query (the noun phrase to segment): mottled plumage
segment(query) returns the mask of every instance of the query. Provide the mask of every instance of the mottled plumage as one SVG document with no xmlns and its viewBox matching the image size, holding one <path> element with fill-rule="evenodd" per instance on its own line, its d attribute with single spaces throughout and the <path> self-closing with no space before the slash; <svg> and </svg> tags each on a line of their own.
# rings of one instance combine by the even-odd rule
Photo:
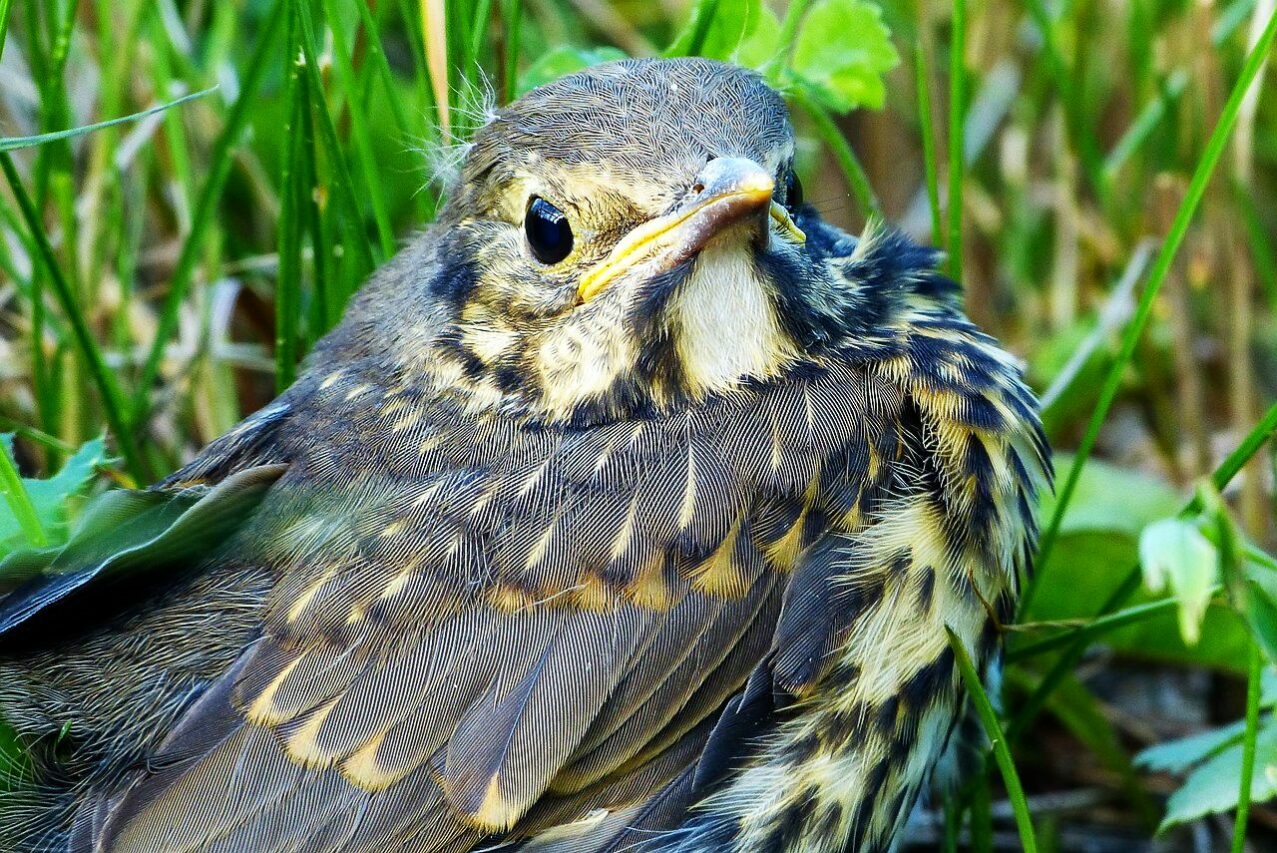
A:
<svg viewBox="0 0 1277 853">
<path fill-rule="evenodd" d="M 143 497 L 126 497 L 61 555 L 23 558 L 24 583 L 0 601 L 0 712 L 32 742 L 42 776 L 28 793 L 0 804 L 5 849 L 148 851 L 685 851 L 887 850 L 965 712 L 944 628 L 952 627 L 984 668 L 998 657 L 996 619 L 1010 616 L 1034 541 L 1033 505 L 1050 467 L 1033 400 L 1013 360 L 960 313 L 957 286 L 934 271 L 936 255 L 882 229 L 853 240 L 784 196 L 794 145 L 782 102 L 753 74 L 713 63 L 687 60 L 609 63 L 533 92 L 479 131 L 446 211 L 360 291 L 342 324 L 318 345 L 296 385 Z M 522 224 L 533 197 L 547 199 L 572 223 L 572 251 L 551 265 L 529 254 Z"/>
</svg>

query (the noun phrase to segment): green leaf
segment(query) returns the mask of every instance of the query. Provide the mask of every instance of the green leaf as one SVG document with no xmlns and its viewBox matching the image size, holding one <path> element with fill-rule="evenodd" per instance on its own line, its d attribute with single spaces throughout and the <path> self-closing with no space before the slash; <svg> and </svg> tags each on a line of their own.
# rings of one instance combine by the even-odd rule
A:
<svg viewBox="0 0 1277 853">
<path fill-rule="evenodd" d="M 1246 557 L 1249 550 L 1244 536 L 1231 517 L 1221 495 L 1213 483 L 1209 482 L 1200 485 L 1195 502 L 1202 507 L 1203 519 L 1207 526 L 1218 552 L 1220 572 L 1233 607 L 1244 619 L 1253 637 L 1270 661 L 1277 660 L 1277 579 L 1271 570 Z"/>
<path fill-rule="evenodd" d="M 1161 519 L 1145 527 L 1139 539 L 1140 562 L 1146 586 L 1153 592 L 1160 592 L 1168 586 L 1179 602 L 1179 623 L 1181 636 L 1188 645 L 1195 645 L 1200 637 L 1201 625 L 1214 588 L 1219 578 L 1219 560 L 1215 548 L 1192 521 L 1178 517 Z"/>
<path fill-rule="evenodd" d="M 14 521 L 22 532 L 27 544 L 39 548 L 46 547 L 48 543 L 47 537 L 40 523 L 13 458 L 12 445 L 12 434 L 0 436 L 0 489 Z"/>
<path fill-rule="evenodd" d="M 1176 514 L 1183 505 L 1183 497 L 1163 480 L 1140 472 L 1122 469 L 1102 461 L 1090 461 L 1084 468 L 1076 487 L 1075 498 L 1069 505 L 1061 523 L 1060 534 L 1075 534 L 1085 532 L 1123 533 L 1133 537 L 1138 536 L 1147 525 L 1159 519 Z M 1039 517 L 1048 517 L 1055 509 L 1054 495 L 1046 494 L 1043 499 Z M 1064 470 L 1073 464 L 1073 455 L 1057 454 L 1054 461 L 1056 470 Z"/>
<path fill-rule="evenodd" d="M 883 105 L 885 94 L 883 75 L 899 63 L 899 55 L 890 40 L 890 31 L 882 21 L 879 7 L 864 0 L 818 0 L 810 9 L 796 39 L 792 62 L 792 72 L 824 105 L 837 111 L 846 112 L 863 105 L 876 109 Z"/>
<path fill-rule="evenodd" d="M 1158 831 L 1163 831 L 1173 826 L 1195 820 L 1205 815 L 1233 810 L 1237 805 L 1239 798 L 1239 778 L 1242 767 L 1243 751 L 1241 743 L 1237 742 L 1213 755 L 1189 774 L 1182 787 L 1171 796 L 1167 803 L 1167 812 Z M 1251 802 L 1260 803 L 1277 796 L 1277 728 L 1270 719 L 1264 730 L 1259 732 L 1256 743 L 1255 763 L 1251 777 Z"/>
<path fill-rule="evenodd" d="M 1230 745 L 1239 743 L 1244 732 L 1245 722 L 1240 720 L 1225 726 L 1201 732 L 1182 738 L 1157 744 L 1142 751 L 1135 758 L 1136 766 L 1152 772 L 1184 773 Z"/>
<path fill-rule="evenodd" d="M 601 47 L 590 49 L 585 49 L 568 46 L 560 46 L 543 55 L 519 76 L 519 90 L 520 94 L 553 81 L 561 77 L 601 63 L 626 58 L 626 54 L 620 50 L 612 47 Z"/>
<path fill-rule="evenodd" d="M 783 48 L 781 41 L 781 22 L 769 8 L 762 7 L 754 30 L 737 45 L 731 59 L 742 66 L 761 69 L 769 64 Z"/>
<path fill-rule="evenodd" d="M 23 479 L 22 482 L 41 527 L 52 536 L 55 543 L 63 541 L 68 520 L 68 499 L 81 493 L 95 477 L 97 468 L 108 461 L 104 438 L 98 437 L 82 445 L 57 474 L 47 479 Z M 0 513 L 0 557 L 22 544 L 24 538 L 17 519 L 9 512 Z M 0 435 L 6 449 L 12 451 L 12 434 Z"/>
<path fill-rule="evenodd" d="M 688 22 L 665 51 L 665 56 L 683 56 L 694 55 L 724 60 L 732 58 L 737 48 L 757 30 L 762 8 L 762 0 L 698 0 L 693 8 Z"/>
<path fill-rule="evenodd" d="M 1029 620 L 1093 618 L 1098 603 L 1107 599 L 1122 581 L 1124 568 L 1138 563 L 1140 535 L 1149 524 L 1176 514 L 1183 506 L 1185 497 L 1160 478 L 1091 459 L 1084 468 L 1076 489 L 1077 499 L 1070 503 L 1061 523 L 1059 547 L 1038 570 L 1045 578 L 1031 607 L 1024 616 Z M 1189 648 L 1181 634 L 1175 609 L 1106 634 L 1103 641 L 1109 647 L 1137 659 L 1206 666 L 1231 671 L 1244 671 L 1248 643 L 1247 628 L 1231 607 L 1218 599 L 1206 609 L 1198 643 Z M 1162 597 L 1142 591 L 1127 603 L 1136 606 Z M 1050 517 L 1054 507 L 1053 497 L 1045 496 L 1039 517 Z M 1070 455 L 1056 455 L 1057 470 L 1065 470 L 1071 463 Z M 1210 528 L 1202 532 L 1209 538 Z"/>
<path fill-rule="evenodd" d="M 698 54 L 706 57 L 723 60 L 729 60 L 734 58 L 738 48 L 750 38 L 757 31 L 761 16 L 762 7 L 761 0 L 719 0 L 716 13 L 711 21 Z"/>
</svg>

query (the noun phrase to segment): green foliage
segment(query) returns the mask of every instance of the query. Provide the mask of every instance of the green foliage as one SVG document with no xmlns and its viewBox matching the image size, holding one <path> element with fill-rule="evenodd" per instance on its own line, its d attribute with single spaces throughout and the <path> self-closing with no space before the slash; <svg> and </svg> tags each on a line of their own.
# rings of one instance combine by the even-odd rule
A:
<svg viewBox="0 0 1277 853">
<path fill-rule="evenodd" d="M 31 479 L 23 478 L 20 482 L 35 520 L 45 537 L 44 542 L 33 542 L 26 536 L 18 512 L 13 511 L 11 502 L 9 512 L 0 512 L 0 557 L 25 545 L 55 545 L 65 540 L 74 499 L 82 495 L 97 477 L 99 468 L 109 462 L 104 439 L 99 437 L 83 444 L 65 463 L 57 473 L 46 479 Z M 0 453 L 7 458 L 12 451 L 13 434 L 0 434 Z"/>
<path fill-rule="evenodd" d="M 675 38 L 664 54 L 670 56 L 698 55 L 721 60 L 737 59 L 738 50 L 758 34 L 762 23 L 771 23 L 771 35 L 775 37 L 777 21 L 773 13 L 764 8 L 761 0 L 697 0 L 687 25 Z"/>
<path fill-rule="evenodd" d="M 784 53 L 790 53 L 789 65 L 781 76 L 784 83 L 805 90 L 820 106 L 844 113 L 861 106 L 882 108 L 885 96 L 883 76 L 900 62 L 879 6 L 866 0 L 818 0 L 803 12 L 800 8 L 792 45 L 783 41 L 784 28 L 774 13 L 759 0 L 700 0 L 694 5 L 690 19 L 665 52 L 673 56 L 694 54 L 768 70 Z"/>
<path fill-rule="evenodd" d="M 1180 631 L 1185 643 L 1191 646 L 1198 642 L 1207 607 L 1219 580 L 1219 558 L 1215 548 L 1192 521 L 1174 516 L 1154 522 L 1142 531 L 1139 542 L 1140 561 L 1146 585 L 1151 591 L 1159 593 L 1168 586 L 1179 602 L 1179 619 Z"/>
<path fill-rule="evenodd" d="M 864 0 L 820 0 L 813 4 L 798 33 L 793 52 L 793 73 L 799 82 L 810 89 L 826 107 L 843 113 L 862 105 L 877 109 L 883 105 L 885 94 L 883 75 L 899 64 L 899 54 L 890 39 L 890 33 L 882 20 L 880 7 Z"/>
<path fill-rule="evenodd" d="M 1244 721 L 1231 726 L 1154 747 L 1136 757 L 1139 766 L 1152 771 L 1189 772 L 1184 784 L 1170 796 L 1161 826 L 1162 830 L 1212 814 L 1236 809 L 1239 798 L 1238 780 L 1242 766 Z M 1270 716 L 1265 720 L 1257 738 L 1254 768 L 1251 775 L 1250 797 L 1252 802 L 1260 803 L 1277 797 L 1277 725 Z"/>
</svg>

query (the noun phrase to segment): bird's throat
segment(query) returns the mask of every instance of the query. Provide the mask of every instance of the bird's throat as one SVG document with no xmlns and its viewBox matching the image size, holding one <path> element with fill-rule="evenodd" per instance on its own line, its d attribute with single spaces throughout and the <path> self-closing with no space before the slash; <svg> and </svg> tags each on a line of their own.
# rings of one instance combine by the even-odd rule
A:
<svg viewBox="0 0 1277 853">
<path fill-rule="evenodd" d="M 780 372 L 795 359 L 795 345 L 783 329 L 769 285 L 756 264 L 749 244 L 730 232 L 708 244 L 700 254 L 687 281 L 673 295 L 669 308 L 684 383 L 693 396 L 728 390 L 751 378 L 767 378 Z"/>
</svg>

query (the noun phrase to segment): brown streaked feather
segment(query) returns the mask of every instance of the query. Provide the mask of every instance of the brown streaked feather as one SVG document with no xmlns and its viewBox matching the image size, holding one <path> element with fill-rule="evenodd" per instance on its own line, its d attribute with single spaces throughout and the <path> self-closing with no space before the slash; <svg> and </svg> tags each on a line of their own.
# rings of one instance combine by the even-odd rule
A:
<svg viewBox="0 0 1277 853">
<path fill-rule="evenodd" d="M 773 577 L 761 578 L 748 597 L 726 603 L 697 637 L 669 650 L 675 654 L 649 656 L 655 665 L 631 673 L 593 724 L 582 747 L 562 769 L 552 785 L 556 792 L 568 792 L 592 785 L 614 773 L 624 773 L 656 755 L 725 701 L 741 684 L 768 646 L 774 625 Z"/>
<path fill-rule="evenodd" d="M 546 787 L 583 736 L 627 666 L 632 648 L 649 616 L 637 608 L 624 607 L 607 614 L 553 610 L 554 635 L 516 683 L 496 683 L 459 718 L 449 743 L 443 781 L 450 802 L 474 823 L 492 829 L 506 829 L 525 812 Z M 589 667 L 581 667 L 583 650 L 590 651 Z"/>
<path fill-rule="evenodd" d="M 352 483 L 301 458 L 277 501 L 252 527 L 266 554 L 279 530 L 304 540 L 274 554 L 285 570 L 265 616 L 266 637 L 235 676 L 234 703 L 249 720 L 170 780 L 157 776 L 144 783 L 146 806 L 119 811 L 119 837 L 149 837 L 147 826 L 169 812 L 165 802 L 213 801 L 236 766 L 259 762 L 263 775 L 207 820 L 228 838 L 271 840 L 280 799 L 319 796 L 378 810 L 429 775 L 449 806 L 430 811 L 413 830 L 447 839 L 476 825 L 498 830 L 517 821 L 548 788 L 575 797 L 632 779 L 663 777 L 654 770 L 735 692 L 770 644 L 783 570 L 809 546 L 811 484 L 826 459 L 881 420 L 858 413 L 856 399 L 836 390 L 857 376 L 836 366 L 793 384 L 768 386 L 676 416 L 547 437 L 463 422 L 454 410 L 419 406 L 402 444 L 383 441 L 370 450 L 381 464 L 408 466 L 402 479 Z M 733 579 L 694 588 L 697 566 L 725 546 Z M 418 478 L 416 440 L 430 430 L 449 436 L 428 454 L 438 468 Z M 372 822 L 342 827 L 353 849 L 368 849 Z M 355 432 L 370 431 L 377 413 L 356 407 L 350 414 Z M 787 533 L 785 566 L 762 554 Z M 601 584 L 597 610 L 577 606 L 590 584 Z M 759 429 L 782 458 L 754 456 Z M 774 497 L 762 505 L 745 497 L 761 490 Z"/>
</svg>

